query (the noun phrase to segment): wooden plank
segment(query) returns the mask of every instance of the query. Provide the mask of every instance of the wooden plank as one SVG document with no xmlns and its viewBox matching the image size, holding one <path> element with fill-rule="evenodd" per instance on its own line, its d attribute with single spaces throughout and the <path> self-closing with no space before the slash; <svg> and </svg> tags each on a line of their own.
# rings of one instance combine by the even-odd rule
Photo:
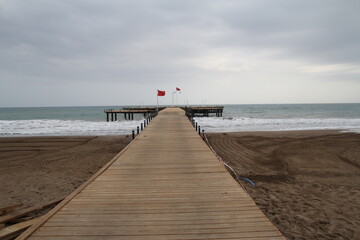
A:
<svg viewBox="0 0 360 240">
<path fill-rule="evenodd" d="M 235 218 L 222 218 L 202 219 L 198 219 L 192 218 L 194 219 L 178 220 L 156 220 L 158 221 L 152 220 L 144 220 L 133 222 L 125 220 L 112 219 L 108 220 L 102 220 L 102 221 L 95 219 L 79 219 L 77 220 L 69 218 L 65 219 L 55 215 L 51 222 L 47 222 L 47 226 L 59 226 L 91 226 L 95 225 L 102 226 L 120 225 L 127 226 L 143 226 L 145 225 L 150 226 L 157 225 L 155 226 L 167 225 L 171 224 L 172 225 L 198 225 L 217 224 L 238 223 L 242 223 L 246 224 L 251 223 L 260 223 L 264 222 L 268 223 L 270 222 L 262 217 L 254 217 L 245 219 L 241 218 L 233 219 Z"/>
<path fill-rule="evenodd" d="M 279 234 L 275 232 L 269 233 L 270 231 L 274 230 L 273 226 L 269 225 L 264 226 L 259 223 L 254 226 L 245 226 L 241 224 L 237 225 L 230 225 L 230 227 L 223 227 L 216 225 L 208 225 L 204 227 L 197 225 L 193 225 L 179 228 L 179 227 L 174 225 L 162 226 L 115 226 L 117 227 L 109 226 L 100 226 L 82 227 L 72 226 L 56 227 L 52 227 L 44 226 L 38 231 L 39 235 L 48 236 L 74 236 L 78 235 L 83 236 L 107 236 L 111 235 L 116 236 L 131 236 L 133 235 L 144 236 L 152 234 L 184 235 L 191 234 L 207 234 L 211 232 L 222 233 L 253 233 L 253 236 L 260 232 L 259 236 L 261 236 L 263 232 L 267 232 L 267 236 L 279 236 Z"/>
<path fill-rule="evenodd" d="M 0 240 L 5 240 L 12 239 L 20 234 L 32 225 L 39 220 L 39 218 L 35 218 L 30 220 L 16 224 L 10 226 L 2 229 L 0 231 Z"/>
<path fill-rule="evenodd" d="M 36 206 L 20 210 L 11 212 L 11 213 L 0 217 L 0 223 L 5 223 L 21 217 L 34 212 L 37 211 L 42 210 L 42 209 L 54 204 L 58 203 L 63 200 L 61 198 L 60 200 L 56 200 L 50 201 L 41 205 Z"/>
</svg>

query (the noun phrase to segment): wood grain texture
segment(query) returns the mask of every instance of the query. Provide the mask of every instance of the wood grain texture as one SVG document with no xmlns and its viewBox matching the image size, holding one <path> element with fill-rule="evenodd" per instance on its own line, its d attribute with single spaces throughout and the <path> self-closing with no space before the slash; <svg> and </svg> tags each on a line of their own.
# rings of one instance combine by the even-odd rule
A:
<svg viewBox="0 0 360 240">
<path fill-rule="evenodd" d="M 17 239 L 200 239 L 284 239 L 280 232 L 272 225 L 251 199 L 231 176 L 195 131 L 191 124 L 185 116 L 184 111 L 178 108 L 167 108 L 161 112 L 141 134 L 123 151 L 119 154 L 103 169 L 46 217 L 44 221 L 22 235 Z"/>
<path fill-rule="evenodd" d="M 24 231 L 39 220 L 39 218 L 35 218 L 24 222 L 18 223 L 7 227 L 0 230 L 0 240 L 5 240 L 12 239 L 19 235 L 20 233 Z"/>
</svg>

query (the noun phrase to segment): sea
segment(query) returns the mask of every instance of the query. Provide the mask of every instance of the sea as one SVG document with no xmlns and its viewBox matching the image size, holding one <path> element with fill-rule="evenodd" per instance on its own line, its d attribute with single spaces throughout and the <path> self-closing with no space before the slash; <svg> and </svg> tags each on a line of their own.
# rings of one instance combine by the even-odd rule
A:
<svg viewBox="0 0 360 240">
<path fill-rule="evenodd" d="M 356 132 L 360 133 L 360 103 L 354 103 L 350 104 L 238 104 L 224 105 L 224 110 L 223 117 L 198 117 L 194 120 L 207 132 L 263 131 L 311 130 L 323 130 L 327 129 L 340 130 L 346 132 Z M 87 107 L 37 107 L 15 108 L 0 108 L 0 137 L 29 136 L 72 136 L 95 135 L 112 135 L 129 134 L 144 121 L 143 115 L 134 115 L 134 120 L 125 120 L 122 115 L 118 114 L 118 121 L 114 122 L 107 122 L 106 119 L 105 109 L 119 109 L 126 106 L 91 106 Z"/>
</svg>

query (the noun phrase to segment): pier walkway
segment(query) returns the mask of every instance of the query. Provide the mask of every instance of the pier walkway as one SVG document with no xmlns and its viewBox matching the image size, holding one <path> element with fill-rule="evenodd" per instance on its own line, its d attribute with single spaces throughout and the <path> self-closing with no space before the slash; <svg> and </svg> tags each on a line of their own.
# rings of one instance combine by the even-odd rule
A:
<svg viewBox="0 0 360 240">
<path fill-rule="evenodd" d="M 128 240 L 169 239 L 266 239 L 270 240 L 285 239 L 281 234 L 269 221 L 218 160 L 194 129 L 182 110 L 178 108 L 167 108 L 160 113 L 143 132 L 101 170 L 44 217 L 44 218 L 21 235 L 17 239 L 55 240 L 66 239 L 73 240 L 124 239 Z"/>
</svg>

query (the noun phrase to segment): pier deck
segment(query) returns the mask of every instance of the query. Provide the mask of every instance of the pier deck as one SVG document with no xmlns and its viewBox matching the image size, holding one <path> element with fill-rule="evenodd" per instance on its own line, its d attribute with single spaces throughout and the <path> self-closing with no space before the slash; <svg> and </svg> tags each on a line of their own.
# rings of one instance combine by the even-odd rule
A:
<svg viewBox="0 0 360 240">
<path fill-rule="evenodd" d="M 125 107 L 120 110 L 109 109 L 105 109 L 104 112 L 106 115 L 107 122 L 112 121 L 117 121 L 118 117 L 117 115 L 120 114 L 124 114 L 124 118 L 127 120 L 134 120 L 134 114 L 143 114 L 145 118 L 146 117 L 151 115 L 153 116 L 157 115 L 158 111 L 165 109 L 165 107 L 158 107 L 160 108 L 154 107 Z"/>
<path fill-rule="evenodd" d="M 136 240 L 141 239 L 230 239 L 285 239 L 281 234 L 269 221 L 218 160 L 194 129 L 180 108 L 167 108 L 160 113 L 143 132 L 101 170 L 44 217 L 42 221 L 34 225 L 17 239 L 45 240 L 76 239 L 105 239 L 109 240 L 116 239 Z"/>
<path fill-rule="evenodd" d="M 186 113 L 187 116 L 192 118 L 197 116 L 208 117 L 211 115 L 209 114 L 215 114 L 216 117 L 222 117 L 224 107 L 222 106 L 197 106 L 199 107 L 193 106 L 185 106 L 187 107 L 182 107 L 182 108 Z"/>
</svg>

